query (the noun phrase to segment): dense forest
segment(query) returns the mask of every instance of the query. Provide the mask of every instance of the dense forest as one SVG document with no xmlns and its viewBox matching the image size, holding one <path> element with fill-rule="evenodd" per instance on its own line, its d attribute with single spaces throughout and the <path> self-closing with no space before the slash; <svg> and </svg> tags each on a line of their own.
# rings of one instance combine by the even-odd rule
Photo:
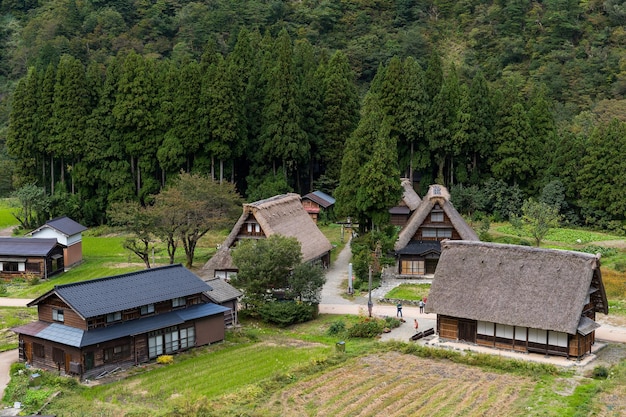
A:
<svg viewBox="0 0 626 417">
<path fill-rule="evenodd" d="M 104 224 L 106 209 L 116 201 L 137 200 L 145 204 L 181 171 L 207 174 L 220 181 L 232 181 L 249 201 L 288 191 L 304 193 L 316 188 L 338 195 L 340 214 L 360 213 L 372 220 L 399 196 L 399 176 L 413 177 L 422 193 L 434 180 L 451 188 L 455 204 L 463 213 L 485 212 L 502 219 L 518 212 L 525 198 L 536 197 L 557 205 L 565 220 L 624 232 L 626 183 L 625 169 L 626 123 L 626 2 L 557 0 L 535 1 L 442 0 L 200 1 L 1 0 L 0 14 L 0 195 L 35 183 L 49 198 L 49 215 L 67 214 L 86 224 Z"/>
</svg>

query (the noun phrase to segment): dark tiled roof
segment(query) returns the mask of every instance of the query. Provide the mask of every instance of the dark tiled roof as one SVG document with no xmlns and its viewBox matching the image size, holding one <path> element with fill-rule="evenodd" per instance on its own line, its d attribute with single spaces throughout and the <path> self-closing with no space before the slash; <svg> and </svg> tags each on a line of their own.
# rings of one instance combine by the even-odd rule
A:
<svg viewBox="0 0 626 417">
<path fill-rule="evenodd" d="M 332 205 L 337 201 L 329 195 L 321 191 L 314 191 L 314 192 L 307 194 L 302 197 L 304 199 L 309 199 L 320 205 L 322 208 L 327 208 Z"/>
<path fill-rule="evenodd" d="M 48 221 L 43 225 L 29 233 L 31 235 L 45 228 L 50 227 L 54 229 L 68 237 L 82 232 L 88 228 L 67 217 L 60 217 Z"/>
<path fill-rule="evenodd" d="M 207 296 L 214 302 L 219 304 L 228 301 L 241 297 L 243 293 L 231 285 L 220 278 L 215 278 L 206 281 L 213 289 L 207 292 Z"/>
<path fill-rule="evenodd" d="M 35 322 L 11 329 L 16 333 L 25 334 L 47 340 L 75 347 L 84 347 L 124 337 L 141 334 L 171 326 L 178 325 L 190 320 L 221 314 L 230 309 L 211 303 L 192 305 L 188 308 L 130 321 L 102 328 L 86 331 L 57 323 Z"/>
<path fill-rule="evenodd" d="M 29 306 L 36 305 L 42 300 L 55 293 L 62 299 L 76 312 L 85 319 L 114 312 L 130 309 L 171 299 L 210 291 L 211 287 L 190 271 L 180 265 L 170 265 L 165 267 L 153 268 L 127 274 L 57 286 L 52 290 L 31 302 Z"/>
<path fill-rule="evenodd" d="M 430 252 L 435 252 L 439 254 L 441 253 L 441 243 L 438 241 L 411 241 L 407 246 L 395 252 L 398 254 L 405 255 L 424 255 Z"/>
<path fill-rule="evenodd" d="M 58 244 L 57 240 L 53 238 L 47 239 L 38 239 L 14 237 L 0 237 L 0 256 L 20 256 L 24 257 L 31 256 L 47 256 L 53 248 Z"/>
</svg>

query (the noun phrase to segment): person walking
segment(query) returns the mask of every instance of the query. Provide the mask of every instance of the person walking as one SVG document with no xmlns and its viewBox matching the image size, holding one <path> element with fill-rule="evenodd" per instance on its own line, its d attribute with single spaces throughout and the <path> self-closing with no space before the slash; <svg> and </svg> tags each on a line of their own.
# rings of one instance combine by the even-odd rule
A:
<svg viewBox="0 0 626 417">
<path fill-rule="evenodd" d="M 416 334 L 418 331 L 419 325 L 417 319 L 414 319 L 414 327 Z"/>
<path fill-rule="evenodd" d="M 399 303 L 397 305 L 397 317 L 403 318 L 402 317 L 402 305 L 403 304 Z"/>
<path fill-rule="evenodd" d="M 424 302 L 425 301 L 421 300 L 419 302 L 419 311 L 420 313 L 424 313 Z"/>
</svg>

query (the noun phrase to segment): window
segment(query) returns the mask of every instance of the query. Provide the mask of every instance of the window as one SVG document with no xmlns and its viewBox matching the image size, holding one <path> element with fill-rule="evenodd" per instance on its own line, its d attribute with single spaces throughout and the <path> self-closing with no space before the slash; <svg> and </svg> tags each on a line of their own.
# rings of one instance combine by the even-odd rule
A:
<svg viewBox="0 0 626 417">
<path fill-rule="evenodd" d="M 252 233 L 253 231 L 253 224 L 251 223 L 247 223 L 247 231 L 248 233 Z"/>
<path fill-rule="evenodd" d="M 64 322 L 64 310 L 60 309 L 53 309 L 52 312 L 52 318 L 54 321 L 63 322 Z"/>
<path fill-rule="evenodd" d="M 479 321 L 477 323 L 477 334 L 485 335 L 490 336 L 494 336 L 494 323 L 491 322 Z"/>
<path fill-rule="evenodd" d="M 422 260 L 403 260 L 401 264 L 401 274 L 408 275 L 425 275 L 425 262 Z"/>
<path fill-rule="evenodd" d="M 193 347 L 195 344 L 195 329 L 192 327 L 184 329 L 180 329 L 180 345 L 181 349 L 184 349 L 189 347 Z"/>
<path fill-rule="evenodd" d="M 178 307 L 185 306 L 186 304 L 186 298 L 184 297 L 180 297 L 172 299 L 172 307 Z"/>
<path fill-rule="evenodd" d="M 37 343 L 33 343 L 33 353 L 35 357 L 40 358 L 45 358 L 45 350 L 44 345 Z"/>
<path fill-rule="evenodd" d="M 432 212 L 431 213 L 431 222 L 443 222 L 444 220 L 444 213 L 440 211 L 434 211 Z"/>
<path fill-rule="evenodd" d="M 193 327 L 179 329 L 176 325 L 168 328 L 150 332 L 148 336 L 148 347 L 149 357 L 152 358 L 156 357 L 165 353 L 172 353 L 182 349 L 184 349 L 195 346 L 195 331 Z"/>
<path fill-rule="evenodd" d="M 39 263 L 26 263 L 25 266 L 26 271 L 28 272 L 32 272 L 38 274 L 41 272 Z"/>
<path fill-rule="evenodd" d="M 18 262 L 3 262 L 3 266 L 2 270 L 6 272 L 18 272 L 19 270 L 19 266 Z"/>
<path fill-rule="evenodd" d="M 155 309 L 154 308 L 154 304 L 149 304 L 141 307 L 141 315 L 145 315 L 154 313 Z"/>
<path fill-rule="evenodd" d="M 113 312 L 115 313 L 111 313 L 107 314 L 106 318 L 106 322 L 109 323 L 119 321 L 121 321 L 121 312 Z"/>
<path fill-rule="evenodd" d="M 442 228 L 425 228 L 423 229 L 422 230 L 422 237 L 425 238 L 438 238 L 436 239 L 452 238 L 452 229 Z"/>
<path fill-rule="evenodd" d="M 105 349 L 104 350 L 104 362 L 118 361 L 126 359 L 130 357 L 130 347 L 129 343 L 124 345 L 121 345 Z"/>
</svg>

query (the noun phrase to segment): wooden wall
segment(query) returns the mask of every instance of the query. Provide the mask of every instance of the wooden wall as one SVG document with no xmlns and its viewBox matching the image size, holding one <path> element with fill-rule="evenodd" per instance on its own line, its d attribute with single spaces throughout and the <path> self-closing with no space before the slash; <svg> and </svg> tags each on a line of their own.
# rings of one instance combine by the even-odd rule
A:
<svg viewBox="0 0 626 417">
<path fill-rule="evenodd" d="M 454 318 L 445 316 L 438 316 L 437 325 L 439 336 L 444 339 L 457 340 L 458 336 L 458 320 Z"/>
</svg>

